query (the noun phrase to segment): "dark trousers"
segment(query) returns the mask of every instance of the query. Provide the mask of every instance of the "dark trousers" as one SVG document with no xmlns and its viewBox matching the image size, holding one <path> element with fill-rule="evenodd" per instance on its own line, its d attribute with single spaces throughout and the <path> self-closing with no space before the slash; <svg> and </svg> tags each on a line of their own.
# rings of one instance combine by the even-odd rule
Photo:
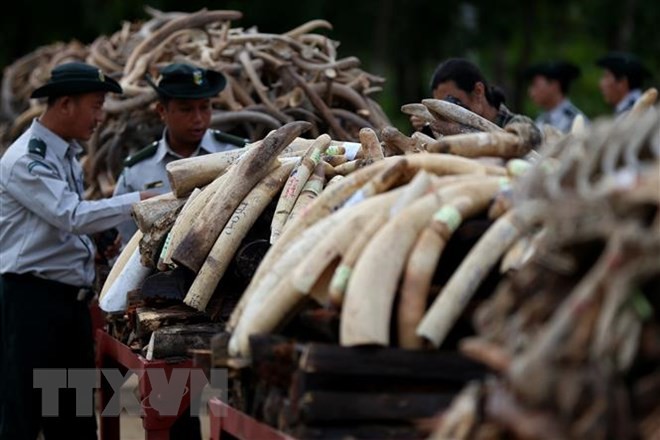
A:
<svg viewBox="0 0 660 440">
<path fill-rule="evenodd" d="M 78 289 L 72 286 L 27 275 L 1 274 L 0 279 L 0 440 L 10 440 L 35 439 L 41 430 L 46 439 L 96 439 L 96 424 L 93 407 L 91 416 L 76 417 L 76 389 L 59 389 L 59 410 L 57 416 L 42 416 L 42 389 L 33 388 L 33 369 L 46 369 L 94 368 L 94 352 L 90 316 L 87 302 L 77 300 Z"/>
</svg>

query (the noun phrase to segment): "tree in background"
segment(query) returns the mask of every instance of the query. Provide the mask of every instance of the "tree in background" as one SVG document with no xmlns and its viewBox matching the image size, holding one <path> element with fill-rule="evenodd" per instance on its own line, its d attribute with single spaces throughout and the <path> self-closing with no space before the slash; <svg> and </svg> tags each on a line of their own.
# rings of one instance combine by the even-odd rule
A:
<svg viewBox="0 0 660 440">
<path fill-rule="evenodd" d="M 367 70 L 388 77 L 386 88 L 378 98 L 388 114 L 402 130 L 408 130 L 407 121 L 398 111 L 401 104 L 418 101 L 429 94 L 428 84 L 432 71 L 441 60 L 453 56 L 463 56 L 475 61 L 492 81 L 507 92 L 508 102 L 513 109 L 534 115 L 536 111 L 526 97 L 526 85 L 519 74 L 531 63 L 552 58 L 567 58 L 582 67 L 583 76 L 572 88 L 572 100 L 591 117 L 610 112 L 601 97 L 597 86 L 600 70 L 593 64 L 595 59 L 606 51 L 616 49 L 634 52 L 648 64 L 657 79 L 660 75 L 660 33 L 657 25 L 660 21 L 660 2 L 653 0 L 586 0 L 579 2 L 567 0 L 501 0 L 497 2 L 476 0 L 470 2 L 409 0 L 358 1 L 354 0 L 319 0 L 304 2 L 288 0 L 215 1 L 188 0 L 184 3 L 172 0 L 71 0 L 56 3 L 44 0 L 33 0 L 29 2 L 14 2 L 2 18 L 2 32 L 0 43 L 0 65 L 4 66 L 41 45 L 74 39 L 89 43 L 98 35 L 115 32 L 123 20 L 145 19 L 144 4 L 166 11 L 181 10 L 188 12 L 204 8 L 241 10 L 245 16 L 237 26 L 256 26 L 262 31 L 283 32 L 313 18 L 324 18 L 333 23 L 335 29 L 328 34 L 341 43 L 340 56 L 359 56 Z"/>
</svg>

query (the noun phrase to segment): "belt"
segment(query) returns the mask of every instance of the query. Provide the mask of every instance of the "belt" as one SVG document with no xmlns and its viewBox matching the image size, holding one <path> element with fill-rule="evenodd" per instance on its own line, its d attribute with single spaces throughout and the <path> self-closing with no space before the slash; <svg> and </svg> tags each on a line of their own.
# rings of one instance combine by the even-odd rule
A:
<svg viewBox="0 0 660 440">
<path fill-rule="evenodd" d="M 89 287 L 80 287 L 52 280 L 41 278 L 31 274 L 4 273 L 0 276 L 9 281 L 15 283 L 25 284 L 40 290 L 42 289 L 51 297 L 60 295 L 73 300 L 83 302 L 89 302 L 94 296 L 94 290 Z"/>
</svg>

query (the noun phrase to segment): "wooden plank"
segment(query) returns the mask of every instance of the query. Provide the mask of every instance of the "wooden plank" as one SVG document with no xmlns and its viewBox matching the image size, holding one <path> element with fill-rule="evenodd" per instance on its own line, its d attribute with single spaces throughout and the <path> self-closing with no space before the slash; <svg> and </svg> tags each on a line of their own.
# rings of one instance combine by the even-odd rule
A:
<svg viewBox="0 0 660 440">
<path fill-rule="evenodd" d="M 305 335 L 306 339 L 330 344 L 339 342 L 339 326 L 340 314 L 338 310 L 331 310 L 323 308 L 302 310 L 297 317 L 296 321 L 301 335 Z"/>
<path fill-rule="evenodd" d="M 141 290 L 141 295 L 143 299 L 161 299 L 182 301 L 194 278 L 195 275 L 183 268 L 177 268 L 172 270 L 163 272 L 157 272 L 147 277 L 143 283 Z"/>
<path fill-rule="evenodd" d="M 210 372 L 211 370 L 211 349 L 206 349 L 201 348 L 199 349 L 189 349 L 188 352 L 192 359 L 194 369 L 195 368 L 200 368 L 204 373 L 208 380 L 211 376 Z"/>
<path fill-rule="evenodd" d="M 210 342 L 211 356 L 211 365 L 216 368 L 221 368 L 227 366 L 227 361 L 229 358 L 228 346 L 231 335 L 230 333 L 223 331 L 213 336 Z"/>
<path fill-rule="evenodd" d="M 289 388 L 293 372 L 296 370 L 299 356 L 296 345 L 291 339 L 277 335 L 266 334 L 250 336 L 250 343 L 252 358 L 252 363 L 255 374 L 259 381 L 268 386 L 272 386 L 285 390 Z"/>
<path fill-rule="evenodd" d="M 394 421 L 411 420 L 433 416 L 447 407 L 453 398 L 454 394 L 418 393 L 365 393 L 321 391 L 304 393 L 298 405 L 299 420 L 307 424 L 311 423 L 339 421 L 342 423 L 352 421 Z"/>
<path fill-rule="evenodd" d="M 231 334 L 225 331 L 218 333 L 211 338 L 211 366 L 214 368 L 221 368 L 242 369 L 250 367 L 252 363 L 250 359 L 231 357 L 228 352 L 228 346 Z"/>
<path fill-rule="evenodd" d="M 317 374 L 322 373 L 343 376 L 375 376 L 379 377 L 433 379 L 445 381 L 462 383 L 483 377 L 487 370 L 484 366 L 466 358 L 455 352 L 429 351 L 379 347 L 345 347 L 322 344 L 308 344 L 304 350 L 299 362 L 299 368 L 303 371 Z"/>
<path fill-rule="evenodd" d="M 412 426 L 408 425 L 345 425 L 340 426 L 300 426 L 292 430 L 292 434 L 295 438 L 320 440 L 331 439 L 403 439 L 410 440 L 427 438 L 428 434 L 421 433 Z"/>
<path fill-rule="evenodd" d="M 188 349 L 208 348 L 212 336 L 222 330 L 222 325 L 210 323 L 208 324 L 185 324 L 157 329 L 153 332 L 147 348 L 146 360 L 161 359 L 182 356 L 188 356 Z"/>
<path fill-rule="evenodd" d="M 268 334 L 250 336 L 250 344 L 252 359 L 252 368 L 253 376 L 252 380 L 253 390 L 249 414 L 272 425 L 278 425 L 280 413 L 286 405 L 287 398 L 292 376 L 296 368 L 299 355 L 296 351 L 296 344 L 290 339 L 284 336 Z"/>
<path fill-rule="evenodd" d="M 142 307 L 137 308 L 136 313 L 136 331 L 139 337 L 148 337 L 154 331 L 160 328 L 182 323 L 198 323 L 208 321 L 208 317 L 204 314 L 184 305 L 174 305 L 166 308 Z"/>
<path fill-rule="evenodd" d="M 401 377 L 395 378 L 384 376 L 365 375 L 353 376 L 325 373 L 309 373 L 298 370 L 294 374 L 291 387 L 291 398 L 296 401 L 301 399 L 305 393 L 319 391 L 374 393 L 384 392 L 391 393 L 425 393 L 454 394 L 459 392 L 465 384 L 461 382 L 415 377 Z"/>
</svg>

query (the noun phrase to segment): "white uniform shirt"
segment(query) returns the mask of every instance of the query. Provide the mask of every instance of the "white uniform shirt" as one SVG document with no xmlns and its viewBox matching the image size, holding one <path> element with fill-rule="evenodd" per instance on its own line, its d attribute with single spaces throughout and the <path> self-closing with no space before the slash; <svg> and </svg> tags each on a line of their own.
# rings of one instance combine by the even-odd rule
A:
<svg viewBox="0 0 660 440">
<path fill-rule="evenodd" d="M 637 100 L 641 97 L 642 93 L 641 89 L 633 89 L 616 105 L 615 110 L 615 115 L 620 115 L 632 109 Z"/>
<path fill-rule="evenodd" d="M 547 112 L 544 112 L 539 115 L 535 121 L 537 125 L 542 131 L 544 123 L 550 125 L 560 130 L 565 133 L 569 132 L 572 126 L 574 118 L 581 114 L 585 119 L 585 123 L 589 121 L 584 114 L 574 105 L 568 99 L 564 99 L 553 109 Z"/>
<path fill-rule="evenodd" d="M 125 167 L 117 182 L 114 193 L 116 195 L 134 191 L 141 191 L 151 189 L 158 189 L 164 193 L 170 191 L 171 187 L 166 170 L 166 165 L 175 160 L 184 158 L 172 150 L 168 144 L 165 130 L 161 139 L 155 143 L 157 148 L 152 155 L 148 155 L 137 163 Z M 237 146 L 217 140 L 214 130 L 207 130 L 202 139 L 198 148 L 191 156 L 227 151 L 238 148 Z M 134 220 L 130 220 L 121 224 L 118 228 L 123 244 L 127 243 L 137 230 Z M 126 161 L 131 162 L 131 156 Z"/>
<path fill-rule="evenodd" d="M 34 119 L 30 128 L 19 137 L 8 149 L 0 161 L 0 273 L 30 274 L 42 278 L 81 287 L 91 286 L 95 276 L 94 264 L 95 250 L 92 240 L 86 235 L 112 228 L 129 218 L 131 205 L 140 201 L 140 193 L 132 193 L 113 198 L 94 201 L 83 201 L 83 173 L 77 157 L 83 150 L 76 142 L 67 142 Z"/>
</svg>

